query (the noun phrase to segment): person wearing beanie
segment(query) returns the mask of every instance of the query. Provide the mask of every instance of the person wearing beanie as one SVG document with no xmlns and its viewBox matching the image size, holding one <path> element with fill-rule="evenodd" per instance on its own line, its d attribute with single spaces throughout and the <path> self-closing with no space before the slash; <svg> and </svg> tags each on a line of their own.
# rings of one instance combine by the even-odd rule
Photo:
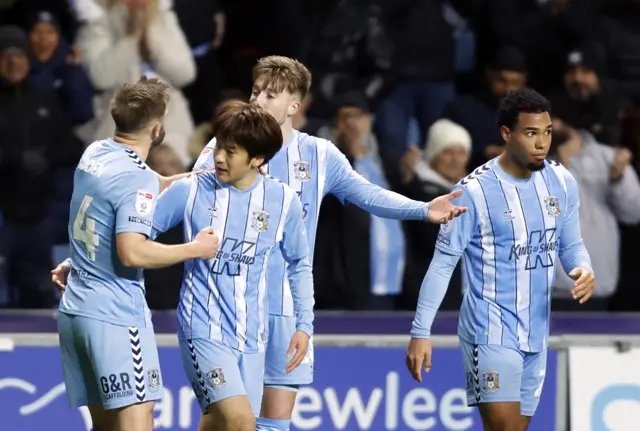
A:
<svg viewBox="0 0 640 431">
<path fill-rule="evenodd" d="M 82 144 L 73 137 L 71 130 L 56 100 L 55 96 L 32 85 L 28 80 L 29 68 L 28 46 L 26 34 L 19 27 L 3 26 L 0 30 L 0 183 L 13 186 L 0 188 L 0 209 L 4 222 L 0 231 L 0 242 L 1 252 L 7 260 L 9 277 L 9 307 L 38 308 L 51 306 L 55 300 L 50 282 L 52 227 L 47 221 L 48 205 L 54 191 L 53 179 L 61 167 L 76 165 L 82 152 Z"/>
<path fill-rule="evenodd" d="M 624 108 L 630 104 L 620 93 L 613 82 L 607 79 L 605 64 L 605 53 L 600 43 L 588 41 L 568 52 L 566 59 L 566 67 L 564 75 L 564 87 L 548 96 L 554 112 L 567 123 L 576 128 L 589 131 L 599 142 L 614 146 L 620 144 L 621 124 L 621 114 Z"/>
<path fill-rule="evenodd" d="M 472 149 L 472 141 L 469 132 L 461 126 L 447 119 L 441 119 L 434 123 L 428 131 L 426 145 L 421 160 L 417 161 L 413 167 L 413 176 L 405 186 L 404 194 L 413 199 L 427 199 L 447 193 L 462 178 L 467 174 L 466 168 Z M 424 268 L 428 266 L 433 256 L 435 244 L 439 230 L 429 225 L 405 222 L 404 226 L 407 245 L 407 260 L 402 295 L 398 304 L 401 309 L 414 309 L 424 275 Z M 452 288 L 449 289 L 443 305 L 444 309 L 458 310 L 462 296 L 460 273 L 457 269 L 452 278 Z"/>
<path fill-rule="evenodd" d="M 62 109 L 72 126 L 78 126 L 86 123 L 93 119 L 94 115 L 93 106 L 93 88 L 86 73 L 71 50 L 66 40 L 61 36 L 59 23 L 57 19 L 52 13 L 45 11 L 40 11 L 35 13 L 30 17 L 28 38 L 31 52 L 31 66 L 30 81 L 39 88 L 50 91 L 55 92 Z"/>
</svg>

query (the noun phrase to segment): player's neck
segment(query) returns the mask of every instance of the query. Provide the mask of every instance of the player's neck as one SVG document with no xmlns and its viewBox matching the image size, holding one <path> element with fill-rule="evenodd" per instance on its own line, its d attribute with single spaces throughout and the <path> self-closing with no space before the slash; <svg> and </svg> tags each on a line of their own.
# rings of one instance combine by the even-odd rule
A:
<svg viewBox="0 0 640 431">
<path fill-rule="evenodd" d="M 525 180 L 530 178 L 533 172 L 525 167 L 521 167 L 508 156 L 505 151 L 498 159 L 500 166 L 505 173 L 515 178 Z"/>
<path fill-rule="evenodd" d="M 281 129 L 283 137 L 283 145 L 288 142 L 291 137 L 293 133 L 293 127 L 291 119 L 288 119 L 285 123 L 281 125 Z"/>
<path fill-rule="evenodd" d="M 130 135 L 118 134 L 113 137 L 114 142 L 118 143 L 135 151 L 139 155 L 142 160 L 146 161 L 150 149 L 151 143 L 147 143 L 143 140 L 135 137 L 134 135 Z"/>
<path fill-rule="evenodd" d="M 229 184 L 235 188 L 239 190 L 246 190 L 252 187 L 256 183 L 258 174 L 257 170 L 252 169 L 249 173 L 242 178 Z"/>
</svg>

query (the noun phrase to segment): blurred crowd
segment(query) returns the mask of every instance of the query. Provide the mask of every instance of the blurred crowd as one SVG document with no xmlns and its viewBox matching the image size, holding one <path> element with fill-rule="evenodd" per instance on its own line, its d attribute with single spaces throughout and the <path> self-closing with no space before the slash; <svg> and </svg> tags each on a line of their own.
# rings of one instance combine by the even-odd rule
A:
<svg viewBox="0 0 640 431">
<path fill-rule="evenodd" d="M 0 275 L 0 305 L 12 308 L 47 308 L 57 302 L 48 274 L 53 265 L 68 255 L 69 204 L 74 169 L 85 146 L 114 132 L 107 106 L 116 89 L 146 73 L 172 85 L 164 143 L 152 151 L 147 162 L 158 174 L 171 175 L 189 170 L 211 136 L 209 123 L 216 106 L 227 100 L 249 98 L 252 65 L 262 56 L 276 54 L 299 58 L 313 71 L 313 88 L 293 124 L 296 129 L 331 140 L 348 157 L 355 170 L 374 183 L 423 202 L 448 192 L 457 181 L 501 152 L 503 144 L 494 118 L 499 99 L 509 91 L 529 85 L 546 95 L 552 103 L 554 127 L 551 157 L 568 167 L 580 185 L 582 231 L 598 281 L 594 300 L 580 307 L 570 297 L 571 282 L 559 266 L 553 308 L 568 311 L 640 311 L 640 292 L 634 267 L 636 247 L 640 240 L 640 0 L 623 0 L 247 0 L 0 0 Z M 378 310 L 413 310 L 424 274 L 433 254 L 438 225 L 380 219 L 328 195 L 321 208 L 314 265 L 317 309 Z M 182 275 L 181 266 L 146 272 L 149 306 L 168 310 L 176 306 Z M 458 310 L 463 292 L 459 269 L 455 272 L 442 309 Z M 181 226 L 158 238 L 165 243 L 182 242 Z"/>
</svg>

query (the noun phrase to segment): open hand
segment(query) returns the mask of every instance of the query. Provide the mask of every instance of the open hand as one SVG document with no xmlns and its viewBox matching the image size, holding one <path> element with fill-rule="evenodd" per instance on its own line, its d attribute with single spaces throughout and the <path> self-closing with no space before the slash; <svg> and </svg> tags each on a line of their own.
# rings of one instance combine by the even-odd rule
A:
<svg viewBox="0 0 640 431">
<path fill-rule="evenodd" d="M 427 215 L 429 220 L 433 223 L 440 224 L 445 224 L 454 218 L 459 216 L 469 209 L 465 207 L 459 207 L 450 202 L 452 200 L 461 196 L 463 192 L 459 189 L 446 195 L 440 196 L 431 201 Z"/>
</svg>

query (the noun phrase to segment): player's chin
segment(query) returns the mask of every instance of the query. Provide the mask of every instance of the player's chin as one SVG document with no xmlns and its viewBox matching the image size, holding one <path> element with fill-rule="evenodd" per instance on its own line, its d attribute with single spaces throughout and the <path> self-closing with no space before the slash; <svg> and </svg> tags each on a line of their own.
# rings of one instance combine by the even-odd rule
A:
<svg viewBox="0 0 640 431">
<path fill-rule="evenodd" d="M 527 165 L 527 168 L 531 171 L 538 171 L 542 170 L 545 166 L 545 161 L 543 158 L 542 160 L 538 160 L 532 161 Z"/>
</svg>

